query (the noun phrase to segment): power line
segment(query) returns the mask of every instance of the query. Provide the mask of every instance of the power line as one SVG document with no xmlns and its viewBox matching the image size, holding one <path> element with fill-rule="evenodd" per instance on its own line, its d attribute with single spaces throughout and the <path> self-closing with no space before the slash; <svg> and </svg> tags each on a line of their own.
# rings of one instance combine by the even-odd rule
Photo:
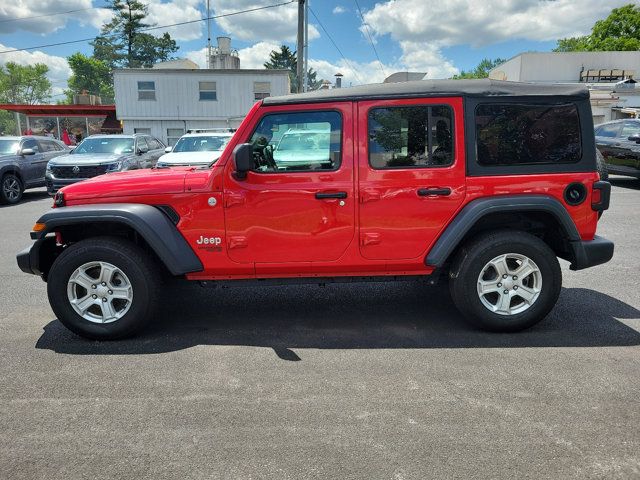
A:
<svg viewBox="0 0 640 480">
<path fill-rule="evenodd" d="M 194 20 L 165 25 L 150 27 L 138 30 L 138 32 L 145 32 L 159 29 L 185 25 L 226 17 L 282 6 L 290 4 L 297 0 L 290 0 L 281 3 L 258 7 L 230 13 L 211 16 Z M 94 40 L 96 37 L 68 41 L 22 48 L 0 51 L 0 54 L 32 50 L 77 43 L 82 43 Z M 110 37 L 118 35 L 117 33 L 112 33 L 101 36 L 105 37 Z"/>
<path fill-rule="evenodd" d="M 361 9 L 357 0 L 354 0 L 358 11 L 361 17 L 367 36 L 372 47 L 379 64 L 382 72 L 385 78 L 387 76 L 382 62 L 381 61 L 376 48 L 373 41 L 367 24 L 362 13 Z"/>
<path fill-rule="evenodd" d="M 91 7 L 58 12 L 51 13 L 33 16 L 25 17 L 15 17 L 13 18 L 0 20 L 0 23 L 4 23 L 16 21 L 27 20 L 60 15 L 90 10 L 102 8 L 108 8 L 106 7 L 101 7 L 97 6 L 95 7 Z"/>
<path fill-rule="evenodd" d="M 338 46 L 317 16 L 310 5 L 309 9 L 316 20 L 331 42 L 347 65 L 352 71 L 355 76 L 360 83 L 364 83 L 360 78 L 356 70 L 347 59 Z"/>
</svg>

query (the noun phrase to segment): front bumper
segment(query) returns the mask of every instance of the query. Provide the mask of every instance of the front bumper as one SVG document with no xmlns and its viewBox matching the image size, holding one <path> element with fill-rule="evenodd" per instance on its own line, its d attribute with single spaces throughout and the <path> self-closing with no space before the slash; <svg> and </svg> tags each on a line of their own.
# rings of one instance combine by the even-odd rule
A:
<svg viewBox="0 0 640 480">
<path fill-rule="evenodd" d="M 37 240 L 30 246 L 19 252 L 16 256 L 18 266 L 23 272 L 41 276 L 45 281 L 49 270 L 53 262 L 59 253 L 61 249 L 57 247 L 55 237 L 47 236 Z"/>
<path fill-rule="evenodd" d="M 47 176 L 45 182 L 48 193 L 53 194 L 57 192 L 60 189 L 68 185 L 70 185 L 86 179 L 82 178 L 59 179 Z"/>
<path fill-rule="evenodd" d="M 592 241 L 579 241 L 571 242 L 574 260 L 569 268 L 572 270 L 579 270 L 602 264 L 607 262 L 613 257 L 614 249 L 614 243 L 602 237 L 596 235 Z"/>
</svg>

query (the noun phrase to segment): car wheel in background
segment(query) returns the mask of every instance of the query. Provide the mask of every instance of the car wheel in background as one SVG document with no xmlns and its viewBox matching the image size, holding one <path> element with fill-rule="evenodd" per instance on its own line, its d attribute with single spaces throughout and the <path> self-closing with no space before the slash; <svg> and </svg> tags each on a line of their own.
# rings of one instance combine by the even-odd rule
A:
<svg viewBox="0 0 640 480">
<path fill-rule="evenodd" d="M 11 173 L 7 173 L 2 178 L 0 188 L 0 199 L 2 203 L 11 204 L 18 203 L 22 199 L 24 188 L 22 183 L 19 177 Z"/>
</svg>

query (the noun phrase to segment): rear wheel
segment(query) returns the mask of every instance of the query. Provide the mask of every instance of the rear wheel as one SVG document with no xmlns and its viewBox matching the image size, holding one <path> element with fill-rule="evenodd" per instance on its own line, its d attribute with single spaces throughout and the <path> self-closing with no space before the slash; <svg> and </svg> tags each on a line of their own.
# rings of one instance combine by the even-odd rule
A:
<svg viewBox="0 0 640 480">
<path fill-rule="evenodd" d="M 450 276 L 450 289 L 454 302 L 465 318 L 475 325 L 485 330 L 510 332 L 525 329 L 541 321 L 555 305 L 561 289 L 561 270 L 555 253 L 540 239 L 526 232 L 499 231 L 486 234 L 462 247 L 452 266 Z"/>
<path fill-rule="evenodd" d="M 22 183 L 19 177 L 11 173 L 7 173 L 2 178 L 0 192 L 0 199 L 3 203 L 12 204 L 18 203 L 22 199 L 24 188 Z"/>
<path fill-rule="evenodd" d="M 66 248 L 54 262 L 48 276 L 48 294 L 51 307 L 60 321 L 72 331 L 87 338 L 104 340 L 121 338 L 132 335 L 143 328 L 153 314 L 158 300 L 158 291 L 161 275 L 152 258 L 136 245 L 128 241 L 116 238 L 101 237 L 83 240 Z"/>
</svg>

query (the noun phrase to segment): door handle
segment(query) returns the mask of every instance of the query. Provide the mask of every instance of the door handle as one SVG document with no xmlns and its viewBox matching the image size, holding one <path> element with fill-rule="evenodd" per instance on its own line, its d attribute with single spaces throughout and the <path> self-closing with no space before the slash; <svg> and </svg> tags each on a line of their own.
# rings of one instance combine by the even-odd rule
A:
<svg viewBox="0 0 640 480">
<path fill-rule="evenodd" d="M 451 194 L 451 189 L 447 187 L 443 188 L 421 188 L 417 190 L 418 196 L 447 196 Z"/>
<path fill-rule="evenodd" d="M 342 191 L 340 192 L 318 192 L 315 194 L 315 198 L 318 199 L 346 199 L 347 197 L 347 192 Z"/>
</svg>

